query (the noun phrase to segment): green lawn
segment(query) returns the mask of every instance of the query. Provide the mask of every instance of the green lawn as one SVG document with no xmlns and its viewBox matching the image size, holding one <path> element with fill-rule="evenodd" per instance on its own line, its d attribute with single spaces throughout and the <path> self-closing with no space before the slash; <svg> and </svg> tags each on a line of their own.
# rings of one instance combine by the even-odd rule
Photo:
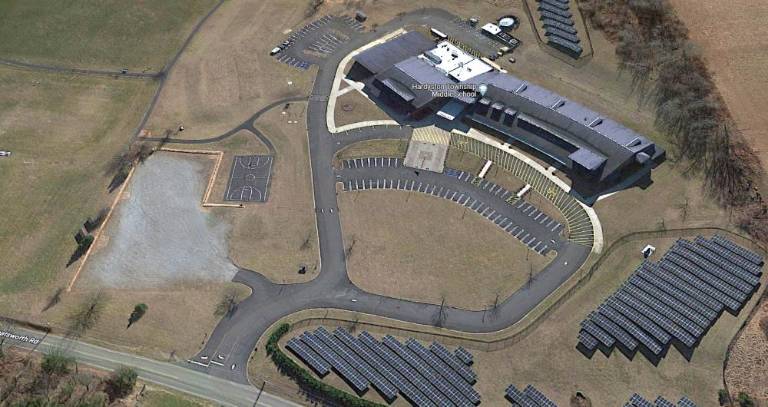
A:
<svg viewBox="0 0 768 407">
<path fill-rule="evenodd" d="M 0 223 L 0 254 L 3 266 L 0 275 L 0 293 L 16 292 L 34 287 L 40 288 L 57 276 L 66 277 L 65 266 L 75 247 L 73 236 L 80 224 L 110 202 L 113 197 L 106 192 L 109 179 L 105 174 L 106 163 L 126 146 L 137 123 L 151 97 L 155 85 L 152 81 L 119 80 L 104 78 L 88 78 L 17 70 L 0 67 L 0 94 L 15 96 L 0 99 L 0 149 L 12 151 L 12 156 L 0 159 L 0 213 L 3 219 Z"/>
<path fill-rule="evenodd" d="M 0 58 L 16 59 L 31 62 L 95 68 L 128 68 L 132 70 L 145 70 L 158 71 L 167 63 L 189 33 L 196 22 L 215 5 L 216 0 L 155 0 L 149 1 L 127 0 L 2 0 L 0 4 Z"/>
</svg>

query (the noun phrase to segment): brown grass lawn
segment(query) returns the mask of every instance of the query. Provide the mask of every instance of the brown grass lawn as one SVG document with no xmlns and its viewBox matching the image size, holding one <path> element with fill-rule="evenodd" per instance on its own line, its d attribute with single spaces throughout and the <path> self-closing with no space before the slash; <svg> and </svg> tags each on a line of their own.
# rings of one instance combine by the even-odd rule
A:
<svg viewBox="0 0 768 407">
<path fill-rule="evenodd" d="M 358 286 L 367 291 L 388 296 L 438 304 L 443 300 L 450 306 L 477 310 L 492 306 L 497 297 L 501 301 L 526 283 L 530 272 L 536 273 L 550 260 L 528 250 L 519 242 L 474 212 L 439 198 L 401 191 L 380 191 L 371 193 L 361 192 L 345 193 L 338 196 L 346 247 L 355 244 L 347 261 L 350 278 Z"/>
<path fill-rule="evenodd" d="M 407 151 L 408 144 L 408 140 L 404 139 L 400 140 L 395 140 L 389 139 L 385 140 L 367 140 L 351 144 L 338 152 L 335 159 L 337 165 L 340 160 L 364 157 L 395 157 L 404 158 Z"/>
<path fill-rule="evenodd" d="M 337 98 L 335 112 L 335 123 L 337 127 L 349 124 L 374 120 L 388 120 L 392 118 L 382 110 L 372 101 L 355 90 L 352 90 Z"/>
<path fill-rule="evenodd" d="M 768 3 L 745 0 L 739 0 L 724 2 L 713 0 L 671 0 L 683 22 L 688 26 L 692 40 L 699 46 L 714 77 L 715 82 L 738 126 L 752 144 L 763 163 L 764 168 L 768 165 L 768 118 L 761 109 L 768 101 L 765 90 L 768 85 L 768 55 L 765 51 L 768 47 L 768 27 L 761 23 L 768 20 Z"/>
<path fill-rule="evenodd" d="M 635 392 L 652 399 L 659 395 L 676 400 L 685 394 L 700 406 L 717 406 L 717 390 L 722 388 L 722 369 L 727 345 L 749 313 L 745 311 L 735 317 L 726 312 L 707 333 L 689 362 L 673 347 L 657 367 L 638 353 L 632 361 L 616 350 L 608 357 L 598 352 L 589 360 L 576 349 L 579 322 L 625 280 L 641 260 L 640 250 L 648 242 L 664 252 L 677 238 L 661 238 L 629 243 L 613 253 L 591 280 L 520 341 L 502 350 L 489 352 L 470 349 L 475 361 L 473 368 L 478 375 L 478 382 L 474 388 L 481 394 L 483 405 L 507 405 L 503 392 L 510 383 L 520 388 L 532 383 L 559 406 L 567 406 L 571 395 L 579 390 L 590 398 L 594 406 L 621 406 Z M 262 377 L 266 374 L 269 380 L 279 382 L 283 380 L 263 355 L 256 354 L 249 369 L 253 377 Z M 352 392 L 346 384 L 333 374 L 323 380 L 346 391 Z M 297 328 L 286 336 L 285 340 L 306 330 L 312 330 L 314 326 Z M 373 390 L 365 397 L 381 402 Z M 395 337 L 409 336 L 398 331 L 391 331 Z M 758 299 L 755 294 L 746 309 L 754 305 Z M 339 324 L 323 325 L 331 330 Z M 375 330 L 375 336 L 383 335 Z M 341 324 L 348 328 L 351 324 Z"/>
<path fill-rule="evenodd" d="M 307 0 L 266 1 L 260 0 L 244 0 L 225 3 L 211 18 L 192 42 L 170 75 L 147 127 L 154 135 L 161 134 L 166 128 L 175 129 L 182 123 L 186 130 L 178 136 L 191 139 L 212 137 L 229 130 L 246 119 L 262 107 L 278 99 L 293 96 L 308 95 L 314 78 L 314 71 L 301 71 L 279 62 L 268 55 L 270 49 L 285 39 L 284 30 L 301 28 Z"/>
<path fill-rule="evenodd" d="M 126 68 L 136 72 L 149 71 L 159 72 L 177 51 L 194 26 L 215 4 L 217 0 L 169 0 L 145 2 L 110 0 L 67 2 L 39 0 L 10 0 L 0 3 L 0 57 L 38 63 L 101 69 L 109 68 L 114 69 Z"/>
<path fill-rule="evenodd" d="M 265 114 L 255 125 L 273 142 L 277 151 L 274 162 L 268 202 L 264 204 L 249 204 L 243 209 L 219 209 L 216 213 L 223 213 L 233 226 L 230 239 L 230 251 L 233 261 L 240 266 L 251 269 L 263 274 L 273 281 L 288 283 L 306 281 L 316 276 L 319 255 L 318 250 L 306 131 L 304 124 L 305 103 L 291 105 L 289 114 L 283 115 L 279 107 Z M 222 164 L 217 183 L 212 196 L 218 200 L 223 198 L 232 158 Z M 307 265 L 308 273 L 303 275 L 296 273 L 302 264 Z M 298 120 L 300 124 L 287 124 L 288 120 Z"/>
<path fill-rule="evenodd" d="M 471 173 L 477 176 L 480 172 L 486 161 L 478 156 L 453 147 L 449 147 L 445 162 L 445 167 L 463 171 Z"/>
<path fill-rule="evenodd" d="M 768 333 L 760 328 L 760 321 L 768 316 L 768 303 L 764 300 L 739 336 L 733 347 L 725 372 L 725 377 L 731 393 L 735 398 L 740 392 L 745 392 L 759 401 L 763 405 L 768 402 L 768 374 L 764 368 L 768 362 Z"/>
<path fill-rule="evenodd" d="M 589 283 L 584 286 L 531 333 L 517 344 L 498 352 L 475 352 L 475 363 L 479 372 L 479 387 L 489 404 L 502 403 L 503 389 L 510 383 L 521 386 L 531 383 L 550 396 L 559 405 L 567 405 L 569 396 L 576 391 L 581 391 L 591 398 L 594 406 L 618 406 L 627 401 L 634 391 L 652 399 L 661 394 L 666 398 L 676 400 L 686 394 L 700 406 L 716 405 L 717 390 L 722 387 L 722 368 L 726 347 L 747 314 L 744 310 L 737 318 L 725 313 L 708 333 L 695 351 L 691 362 L 686 361 L 676 349 L 672 348 L 656 368 L 640 354 L 631 361 L 616 350 L 609 358 L 598 352 L 590 361 L 575 349 L 579 322 L 619 285 L 639 263 L 639 251 L 645 243 L 652 243 L 662 250 L 670 245 L 674 239 L 658 239 L 626 245 L 626 249 L 615 253 Z"/>
<path fill-rule="evenodd" d="M 78 77 L 21 71 L 0 67 L 0 94 L 13 96 L 0 100 L 0 136 L 3 148 L 14 153 L 0 162 L 0 212 L 4 215 L 0 227 L 0 252 L 3 258 L 3 270 L 0 274 L 0 293 L 27 292 L 45 293 L 49 288 L 66 279 L 77 265 L 64 268 L 76 246 L 73 236 L 80 224 L 112 201 L 107 189 L 109 178 L 104 172 L 107 162 L 124 148 L 154 88 L 151 82 Z M 3 312 L 15 313 L 22 310 L 3 308 Z"/>
<path fill-rule="evenodd" d="M 205 400 L 194 398 L 186 394 L 176 393 L 163 388 L 158 388 L 147 386 L 147 389 L 141 397 L 135 403 L 136 407 L 194 407 L 213 406 L 214 404 Z"/>
<path fill-rule="evenodd" d="M 75 246 L 72 235 L 85 219 L 111 203 L 113 196 L 107 193 L 109 178 L 103 171 L 107 161 L 125 147 L 133 129 L 151 96 L 154 85 L 149 82 L 66 76 L 19 71 L 2 68 L 0 72 L 0 93 L 15 97 L 0 101 L 0 130 L 4 141 L 3 148 L 13 151 L 13 156 L 0 162 L 0 209 L 4 216 L 0 232 L 0 251 L 3 257 L 3 271 L 0 277 L 0 311 L 2 315 L 49 325 L 60 332 L 68 327 L 68 317 L 84 298 L 103 289 L 79 283 L 71 294 L 64 294 L 60 303 L 47 311 L 42 311 L 55 291 L 67 284 L 78 264 L 64 267 Z M 179 358 L 196 352 L 204 335 L 216 322 L 213 311 L 227 285 L 209 285 L 148 291 L 104 290 L 109 299 L 99 322 L 84 338 L 89 341 L 114 345 L 126 350 L 164 359 L 174 350 Z M 150 309 L 145 317 L 129 329 L 125 329 L 128 317 L 134 305 L 141 302 L 148 304 Z M 177 318 L 180 309 L 185 310 L 186 319 Z"/>
</svg>

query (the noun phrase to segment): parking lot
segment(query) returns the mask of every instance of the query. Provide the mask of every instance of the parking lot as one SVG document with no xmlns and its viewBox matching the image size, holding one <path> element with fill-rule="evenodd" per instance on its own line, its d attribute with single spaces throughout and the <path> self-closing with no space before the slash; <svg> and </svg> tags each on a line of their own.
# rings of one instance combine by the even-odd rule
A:
<svg viewBox="0 0 768 407">
<path fill-rule="evenodd" d="M 479 214 L 519 240 L 531 250 L 545 256 L 553 249 L 564 226 L 529 203 L 518 198 L 515 193 L 493 183 L 476 177 L 467 172 L 450 169 L 445 169 L 445 176 L 459 181 L 456 185 L 436 179 L 432 179 L 432 173 L 422 172 L 405 167 L 401 159 L 384 157 L 368 157 L 342 161 L 342 174 L 337 177 L 342 183 L 344 191 L 359 191 L 383 189 L 391 189 L 418 192 L 453 201 Z"/>
<path fill-rule="evenodd" d="M 349 16 L 337 16 L 327 15 L 312 22 L 290 34 L 284 42 L 277 46 L 282 50 L 274 55 L 279 61 L 296 68 L 305 70 L 314 64 L 318 64 L 320 60 L 336 51 L 341 44 L 346 43 L 354 34 L 364 30 L 364 26 Z"/>
<path fill-rule="evenodd" d="M 504 45 L 488 37 L 481 33 L 478 27 L 472 27 L 465 19 L 459 18 L 455 18 L 450 26 L 441 28 L 448 37 L 452 38 L 478 51 L 482 57 L 490 57 L 495 56 L 497 51 Z"/>
</svg>

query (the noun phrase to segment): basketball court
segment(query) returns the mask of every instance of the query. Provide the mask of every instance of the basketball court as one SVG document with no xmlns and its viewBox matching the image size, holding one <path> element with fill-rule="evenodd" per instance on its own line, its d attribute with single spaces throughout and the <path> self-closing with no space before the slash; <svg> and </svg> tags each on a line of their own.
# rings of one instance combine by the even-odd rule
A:
<svg viewBox="0 0 768 407">
<path fill-rule="evenodd" d="M 230 177 L 224 199 L 226 201 L 253 202 L 266 202 L 268 195 L 268 191 L 273 161 L 273 156 L 267 155 L 253 155 L 251 156 L 235 156 L 233 162 Z"/>
</svg>

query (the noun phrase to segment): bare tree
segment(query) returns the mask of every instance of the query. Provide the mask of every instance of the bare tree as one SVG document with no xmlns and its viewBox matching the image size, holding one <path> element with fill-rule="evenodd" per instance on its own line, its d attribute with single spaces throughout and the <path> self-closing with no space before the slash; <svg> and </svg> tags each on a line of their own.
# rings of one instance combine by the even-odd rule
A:
<svg viewBox="0 0 768 407">
<path fill-rule="evenodd" d="M 92 295 L 82 302 L 73 314 L 69 318 L 69 330 L 71 335 L 76 336 L 80 336 L 88 330 L 94 327 L 98 321 L 105 305 L 108 300 L 106 294 L 99 292 Z"/>
<path fill-rule="evenodd" d="M 220 317 L 226 316 L 227 317 L 231 317 L 237 309 L 238 301 L 237 297 L 237 293 L 235 289 L 231 287 L 225 290 L 214 312 L 214 315 Z"/>
</svg>

